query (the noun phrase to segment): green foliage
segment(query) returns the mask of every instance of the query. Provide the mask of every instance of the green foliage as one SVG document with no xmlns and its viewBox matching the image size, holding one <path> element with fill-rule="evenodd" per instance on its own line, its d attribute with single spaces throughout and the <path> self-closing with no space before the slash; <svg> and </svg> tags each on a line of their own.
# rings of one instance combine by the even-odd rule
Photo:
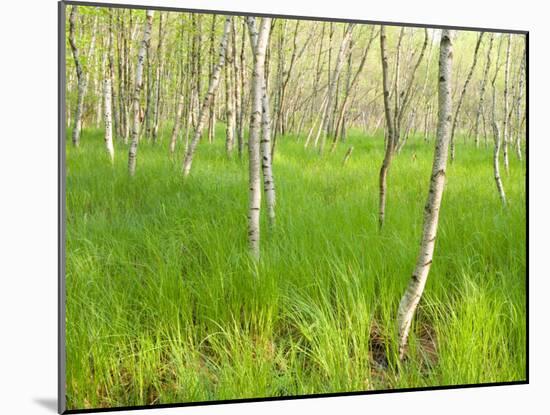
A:
<svg viewBox="0 0 550 415">
<path fill-rule="evenodd" d="M 102 142 L 102 131 L 85 130 L 80 149 L 67 145 L 67 391 L 69 408 L 104 407 L 365 390 L 520 380 L 525 379 L 525 304 L 526 250 L 525 167 L 511 157 L 510 174 L 504 178 L 509 204 L 502 208 L 492 176 L 491 149 L 457 143 L 457 160 L 449 169 L 432 272 L 414 324 L 408 360 L 397 370 L 395 366 L 396 309 L 416 260 L 434 147 L 412 138 L 397 157 L 389 176 L 387 219 L 382 234 L 377 230 L 378 172 L 383 154 L 382 137 L 366 137 L 352 130 L 348 142 L 323 158 L 292 136 L 280 139 L 274 166 L 278 196 L 276 231 L 270 234 L 262 221 L 262 259 L 257 266 L 248 259 L 246 239 L 247 186 L 247 160 L 226 158 L 221 124 L 215 144 L 200 143 L 192 174 L 186 181 L 181 178 L 181 159 L 169 160 L 166 146 L 141 141 L 136 177 L 127 177 L 127 147 L 117 143 L 115 165 L 111 167 Z M 356 149 L 344 168 L 341 163 L 348 144 Z M 389 366 L 378 357 L 388 353 Z"/>
</svg>

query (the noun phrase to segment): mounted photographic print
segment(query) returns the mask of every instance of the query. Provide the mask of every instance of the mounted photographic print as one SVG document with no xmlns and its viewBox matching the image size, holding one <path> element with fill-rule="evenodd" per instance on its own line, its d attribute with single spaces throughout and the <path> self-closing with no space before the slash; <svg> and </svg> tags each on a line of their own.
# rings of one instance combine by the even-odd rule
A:
<svg viewBox="0 0 550 415">
<path fill-rule="evenodd" d="M 60 287 L 59 410 L 65 412 L 301 398 L 528 382 L 527 317 L 528 32 L 349 20 L 314 17 L 280 16 L 69 2 L 59 2 L 60 108 Z"/>
</svg>

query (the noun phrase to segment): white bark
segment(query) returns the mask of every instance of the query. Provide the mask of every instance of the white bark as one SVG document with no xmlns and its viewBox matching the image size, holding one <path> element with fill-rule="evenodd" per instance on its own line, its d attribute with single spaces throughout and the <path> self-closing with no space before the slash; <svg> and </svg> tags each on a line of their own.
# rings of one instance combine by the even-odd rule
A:
<svg viewBox="0 0 550 415">
<path fill-rule="evenodd" d="M 96 127 L 99 127 L 101 123 L 102 115 L 102 111 L 104 104 L 102 100 L 101 94 L 98 94 L 98 97 L 96 105 Z M 107 63 L 108 49 L 106 49 L 103 53 L 100 68 L 100 74 L 104 74 L 105 73 L 106 63 Z M 100 76 L 99 75 L 96 79 L 96 83 L 97 83 Z M 106 41 L 109 42 L 109 40 Z"/>
<path fill-rule="evenodd" d="M 104 138 L 106 149 L 109 155 L 110 159 L 113 164 L 114 160 L 113 134 L 112 121 L 112 93 L 111 89 L 112 87 L 110 78 L 105 78 L 103 86 L 103 100 L 104 106 L 103 113 L 104 117 L 105 131 Z"/>
<path fill-rule="evenodd" d="M 508 121 L 509 107 L 508 93 L 509 81 L 510 56 L 511 42 L 511 34 L 508 34 L 507 39 L 506 57 L 505 64 L 504 90 L 503 93 L 504 108 L 503 119 L 503 156 L 504 166 L 507 173 L 508 173 L 509 169 L 508 151 L 509 133 L 509 125 Z"/>
<path fill-rule="evenodd" d="M 272 167 L 272 159 L 271 132 L 270 103 L 267 88 L 267 84 L 264 70 L 260 72 L 261 78 L 261 103 L 262 107 L 260 148 L 261 154 L 261 161 L 263 177 L 264 191 L 266 198 L 266 202 L 269 224 L 272 229 L 275 225 L 276 216 L 275 211 L 276 198 L 275 185 Z M 251 43 L 255 54 L 257 46 L 257 32 L 254 19 L 248 19 Z M 269 28 L 266 36 L 269 38 Z"/>
<path fill-rule="evenodd" d="M 136 69 L 135 86 L 133 100 L 133 124 L 131 134 L 131 141 L 129 149 L 128 164 L 129 172 L 132 177 L 135 173 L 138 142 L 140 126 L 140 96 L 143 84 L 143 69 L 145 57 L 151 36 L 153 16 L 153 10 L 146 10 L 146 21 L 144 27 L 143 37 L 138 54 L 138 59 Z"/>
<path fill-rule="evenodd" d="M 517 96 L 516 107 L 515 106 L 516 112 L 516 140 L 515 144 L 517 156 L 520 161 L 522 160 L 521 139 L 522 136 L 521 131 L 521 119 L 520 114 L 522 101 L 523 97 L 524 83 L 524 79 L 526 59 L 525 52 L 523 52 L 523 55 L 520 68 L 519 79 L 519 83 Z"/>
<path fill-rule="evenodd" d="M 275 210 L 276 198 L 274 178 L 272 168 L 272 157 L 271 136 L 270 123 L 271 125 L 270 114 L 270 109 L 265 76 L 262 83 L 262 134 L 260 143 L 262 160 L 262 167 L 264 186 L 264 190 L 266 197 L 266 203 L 270 227 L 275 227 L 275 217 L 276 219 Z"/>
<path fill-rule="evenodd" d="M 384 111 L 386 122 L 386 128 L 385 132 L 386 142 L 385 156 L 382 164 L 379 176 L 379 227 L 382 228 L 385 218 L 386 184 L 387 178 L 387 174 L 394 152 L 395 142 L 394 121 L 397 117 L 392 112 L 390 101 L 390 83 L 388 70 L 389 66 L 386 41 L 386 36 L 385 27 L 381 25 L 380 34 L 381 60 L 382 64 L 383 97 L 384 101 Z"/>
<path fill-rule="evenodd" d="M 451 83 L 452 73 L 452 46 L 451 31 L 444 29 L 441 36 L 439 63 L 439 83 L 438 102 L 439 108 L 436 144 L 427 202 L 424 211 L 424 223 L 420 250 L 412 277 L 405 293 L 400 302 L 398 313 L 398 333 L 399 355 L 400 359 L 404 359 L 409 332 L 414 314 L 423 292 L 431 266 L 436 239 L 441 202 L 445 183 L 447 158 L 449 144 L 452 113 Z"/>
<path fill-rule="evenodd" d="M 499 64 L 500 49 L 501 43 L 498 50 L 495 73 L 492 80 L 492 118 L 491 122 L 493 130 L 494 141 L 493 164 L 494 178 L 498 193 L 501 200 L 504 205 L 506 204 L 506 197 L 503 184 L 500 175 L 499 159 L 501 146 L 501 139 L 497 119 L 496 88 L 495 84 L 497 79 L 500 67 Z"/>
<path fill-rule="evenodd" d="M 248 16 L 247 21 L 249 29 L 252 49 L 254 52 L 254 66 L 251 85 L 251 112 L 248 149 L 249 151 L 249 192 L 248 235 L 249 247 L 252 257 L 258 260 L 260 256 L 260 219 L 261 197 L 261 178 L 260 169 L 261 165 L 260 156 L 260 136 L 262 113 L 262 87 L 265 86 L 264 74 L 265 56 L 269 35 L 271 19 L 263 17 L 258 34 L 255 30 L 254 18 Z"/>
<path fill-rule="evenodd" d="M 77 6 L 72 6 L 72 7 L 69 19 L 69 41 L 76 69 L 78 86 L 77 103 L 75 111 L 74 122 L 72 133 L 72 142 L 74 146 L 78 146 L 80 141 L 80 134 L 82 127 L 82 117 L 84 101 L 84 97 L 86 88 L 86 79 L 80 58 L 80 52 L 76 44 L 75 35 L 75 23 L 77 16 Z"/>
<path fill-rule="evenodd" d="M 164 70 L 164 65 L 165 59 L 163 53 L 164 53 L 163 46 L 164 35 L 163 24 L 165 14 L 161 12 L 160 14 L 159 29 L 159 38 L 157 50 L 157 58 L 156 77 L 154 97 L 153 110 L 153 132 L 152 134 L 153 142 L 157 141 L 160 122 L 160 116 L 159 111 L 160 107 L 161 85 L 161 81 Z"/>
<path fill-rule="evenodd" d="M 234 97 L 232 87 L 232 82 L 233 78 L 232 74 L 233 56 L 229 50 L 229 46 L 228 44 L 227 63 L 225 66 L 225 90 L 226 112 L 226 150 L 228 157 L 233 153 L 235 132 L 235 115 L 233 103 Z"/>
<path fill-rule="evenodd" d="M 225 64 L 227 45 L 228 36 L 231 26 L 231 17 L 226 17 L 222 38 L 220 44 L 218 63 L 215 65 L 208 90 L 202 104 L 193 137 L 188 146 L 183 165 L 183 172 L 184 176 L 189 176 L 196 147 L 202 135 L 203 129 L 209 115 L 209 110 L 213 97 L 219 86 L 221 71 Z"/>
</svg>

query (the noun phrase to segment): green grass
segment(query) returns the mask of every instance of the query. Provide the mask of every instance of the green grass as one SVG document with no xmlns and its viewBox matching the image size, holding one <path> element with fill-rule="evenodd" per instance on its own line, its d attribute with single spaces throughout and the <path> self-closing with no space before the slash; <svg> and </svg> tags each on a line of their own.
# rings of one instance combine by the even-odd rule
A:
<svg viewBox="0 0 550 415">
<path fill-rule="evenodd" d="M 377 231 L 378 173 L 382 157 L 382 140 L 352 132 L 349 142 L 356 148 L 346 167 L 341 166 L 348 143 L 322 158 L 291 136 L 279 140 L 274 166 L 277 189 L 277 228 L 271 233 L 262 217 L 261 262 L 256 265 L 247 257 L 247 161 L 225 157 L 222 129 L 213 145 L 203 141 L 198 148 L 190 178 L 181 179 L 181 147 L 175 160 L 169 160 L 166 139 L 158 146 L 140 142 L 136 177 L 127 177 L 127 148 L 117 143 L 115 165 L 111 166 L 104 150 L 101 131 L 85 130 L 80 149 L 67 144 L 67 243 L 67 408 L 105 407 L 182 402 L 524 380 L 526 351 L 526 216 L 525 167 L 510 153 L 510 175 L 502 173 L 509 204 L 501 206 L 492 175 L 491 150 L 458 143 L 456 163 L 449 166 L 434 261 L 410 338 L 409 359 L 399 367 L 395 363 L 396 309 L 416 261 L 434 146 L 413 139 L 394 160 L 389 174 L 386 223 L 382 232 Z M 388 355 L 389 367 L 383 368 L 377 355 Z"/>
</svg>

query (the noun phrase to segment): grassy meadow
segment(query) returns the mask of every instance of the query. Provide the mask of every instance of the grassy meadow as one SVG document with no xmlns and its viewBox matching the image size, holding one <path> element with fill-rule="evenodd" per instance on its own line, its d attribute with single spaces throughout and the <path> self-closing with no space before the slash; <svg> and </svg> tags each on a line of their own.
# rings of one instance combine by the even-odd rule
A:
<svg viewBox="0 0 550 415">
<path fill-rule="evenodd" d="M 172 161 L 168 158 L 166 130 L 161 145 L 140 141 L 136 177 L 127 175 L 127 146 L 115 142 L 115 163 L 112 167 L 104 149 L 102 130 L 85 129 L 78 149 L 67 140 L 66 175 L 67 406 L 73 409 L 296 395 L 524 380 L 526 363 L 526 207 L 525 168 L 510 151 L 510 173 L 501 172 L 509 204 L 503 208 L 497 193 L 492 170 L 492 146 L 477 148 L 458 139 L 455 164 L 449 164 L 433 266 L 414 322 L 406 361 L 398 364 L 396 338 L 396 309 L 409 280 L 418 252 L 434 146 L 414 137 L 393 160 L 388 179 L 388 195 L 385 227 L 378 231 L 378 174 L 383 155 L 382 137 L 367 137 L 353 129 L 346 143 L 320 157 L 315 149 L 303 149 L 303 138 L 288 136 L 278 140 L 274 166 L 277 194 L 277 225 L 271 232 L 262 217 L 261 261 L 256 265 L 247 255 L 248 160 L 225 156 L 223 125 L 219 125 L 216 143 L 200 142 L 189 179 L 181 176 L 182 147 Z M 341 163 L 349 144 L 355 148 L 346 166 Z"/>
</svg>

